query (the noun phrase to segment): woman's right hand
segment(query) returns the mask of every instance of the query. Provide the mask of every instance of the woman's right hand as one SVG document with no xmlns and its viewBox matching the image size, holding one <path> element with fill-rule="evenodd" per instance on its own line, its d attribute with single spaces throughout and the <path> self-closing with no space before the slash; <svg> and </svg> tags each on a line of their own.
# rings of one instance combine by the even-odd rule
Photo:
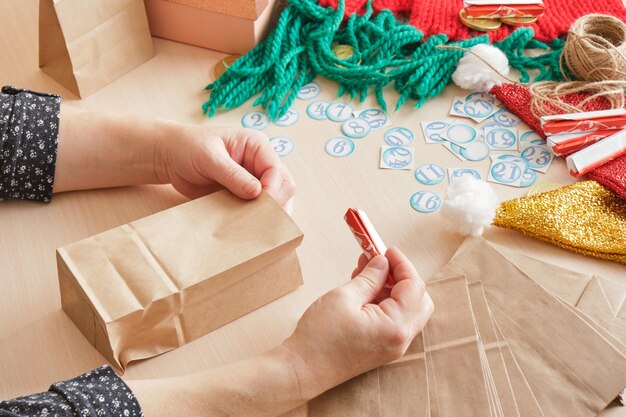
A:
<svg viewBox="0 0 626 417">
<path fill-rule="evenodd" d="M 292 336 L 283 343 L 283 347 L 299 358 L 293 366 L 303 391 L 316 395 L 353 377 L 401 357 L 417 334 L 422 330 L 432 314 L 434 306 L 422 280 L 411 262 L 397 248 L 391 247 L 384 256 L 377 256 L 369 262 L 362 256 L 351 281 L 327 293 L 312 304 L 300 320 Z M 391 289 L 385 288 L 385 283 L 391 271 L 396 283 Z"/>
</svg>

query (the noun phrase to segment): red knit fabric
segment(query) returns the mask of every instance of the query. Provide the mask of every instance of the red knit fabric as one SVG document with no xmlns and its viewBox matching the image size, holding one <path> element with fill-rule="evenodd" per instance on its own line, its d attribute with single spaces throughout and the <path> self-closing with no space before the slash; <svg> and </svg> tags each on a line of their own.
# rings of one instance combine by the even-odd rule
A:
<svg viewBox="0 0 626 417">
<path fill-rule="evenodd" d="M 539 119 L 534 116 L 530 110 L 530 105 L 531 97 L 529 91 L 524 85 L 504 84 L 493 88 L 490 93 L 499 99 L 503 104 L 506 107 L 518 116 L 536 132 L 545 139 L 545 135 L 541 127 Z M 626 154 L 596 169 L 586 176 L 600 183 L 612 190 L 626 200 Z M 600 98 L 586 103 L 583 108 L 586 111 L 604 110 L 610 108 L 609 103 L 605 100 Z M 577 106 L 586 96 L 583 94 L 574 94 L 567 97 L 564 101 Z"/>
<path fill-rule="evenodd" d="M 465 26 L 458 18 L 459 11 L 463 8 L 463 0 L 374 0 L 373 4 L 374 10 L 390 9 L 396 13 L 410 16 L 410 24 L 423 31 L 426 36 L 444 33 L 452 40 L 467 39 L 485 33 L 473 30 Z M 626 8 L 621 0 L 544 0 L 545 12 L 539 19 L 536 24 L 531 25 L 540 41 L 549 42 L 558 37 L 565 35 L 573 22 L 582 16 L 591 13 L 601 13 L 613 15 L 626 22 Z M 346 16 L 356 12 L 362 13 L 367 0 L 346 0 Z M 492 41 L 500 41 L 509 35 L 516 27 L 503 25 L 499 30 L 488 32 Z M 319 0 L 319 5 L 337 7 L 337 0 Z"/>
</svg>

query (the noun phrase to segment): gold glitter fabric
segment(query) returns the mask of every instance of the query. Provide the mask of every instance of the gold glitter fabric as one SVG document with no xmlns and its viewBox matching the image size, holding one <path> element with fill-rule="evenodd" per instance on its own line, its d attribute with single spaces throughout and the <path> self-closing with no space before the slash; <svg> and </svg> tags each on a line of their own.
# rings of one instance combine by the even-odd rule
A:
<svg viewBox="0 0 626 417">
<path fill-rule="evenodd" d="M 626 202 L 611 191 L 594 181 L 582 181 L 575 184 L 532 196 L 503 202 L 497 210 L 494 225 L 515 230 L 530 236 L 579 253 L 626 264 Z"/>
</svg>

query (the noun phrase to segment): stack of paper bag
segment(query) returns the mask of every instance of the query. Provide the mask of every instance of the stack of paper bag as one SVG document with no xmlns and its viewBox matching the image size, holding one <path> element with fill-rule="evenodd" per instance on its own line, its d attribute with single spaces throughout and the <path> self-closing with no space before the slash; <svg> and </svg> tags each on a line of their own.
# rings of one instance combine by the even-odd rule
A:
<svg viewBox="0 0 626 417">
<path fill-rule="evenodd" d="M 201 336 L 299 287 L 303 282 L 295 250 L 303 238 L 302 232 L 273 199 L 264 193 L 256 200 L 244 201 L 224 190 L 130 223 L 58 249 L 57 258 L 62 304 L 64 310 L 90 342 L 112 363 L 123 369 L 132 361 L 151 357 L 169 351 Z"/>
<path fill-rule="evenodd" d="M 277 0 L 144 0 L 152 35 L 163 38 L 232 54 L 244 54 L 265 38 L 273 23 Z"/>
<path fill-rule="evenodd" d="M 435 311 L 430 321 L 403 358 L 358 377 L 326 393 L 309 403 L 309 417 L 335 416 L 454 417 L 465 416 L 488 417 L 590 417 L 599 415 L 626 387 L 626 287 L 615 282 L 550 265 L 491 244 L 477 237 L 466 241 L 446 267 L 426 284 L 435 305 Z"/>
</svg>

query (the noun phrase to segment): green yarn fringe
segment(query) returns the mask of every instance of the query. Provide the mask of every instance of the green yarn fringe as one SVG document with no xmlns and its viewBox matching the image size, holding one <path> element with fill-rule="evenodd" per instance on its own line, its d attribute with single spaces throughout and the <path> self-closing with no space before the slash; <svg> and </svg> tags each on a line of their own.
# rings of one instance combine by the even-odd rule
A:
<svg viewBox="0 0 626 417">
<path fill-rule="evenodd" d="M 438 45 L 453 45 L 466 48 L 482 43 L 490 43 L 487 35 L 450 43 L 445 35 L 433 35 L 426 39 L 421 31 L 398 20 L 389 9 L 375 14 L 369 1 L 365 15 L 353 14 L 343 23 L 344 1 L 340 0 L 338 9 L 321 7 L 313 0 L 289 0 L 289 4 L 282 13 L 275 29 L 268 38 L 234 63 L 219 79 L 205 88 L 211 91 L 209 99 L 203 106 L 204 113 L 211 117 L 220 109 L 233 109 L 260 93 L 254 104 L 263 108 L 272 120 L 279 118 L 287 112 L 301 87 L 320 75 L 339 83 L 338 96 L 348 95 L 363 102 L 371 90 L 382 108 L 387 111 L 387 104 L 383 96 L 383 88 L 392 83 L 400 96 L 395 108 L 400 108 L 409 99 L 416 101 L 415 107 L 420 107 L 429 99 L 439 95 L 450 82 L 458 60 L 464 55 L 463 51 L 437 48 Z M 494 44 L 507 55 L 511 66 L 519 70 L 521 74 L 520 80 L 525 83 L 531 78 L 528 69 L 540 70 L 537 80 L 560 80 L 562 76 L 559 66 L 559 59 L 564 41 L 556 39 L 550 46 L 533 39 L 534 32 L 529 28 L 519 28 L 504 41 Z M 350 45 L 355 53 L 347 59 L 338 59 L 331 49 L 336 45 Z M 537 48 L 550 51 L 535 57 L 527 57 L 524 50 L 529 48 Z"/>
</svg>

